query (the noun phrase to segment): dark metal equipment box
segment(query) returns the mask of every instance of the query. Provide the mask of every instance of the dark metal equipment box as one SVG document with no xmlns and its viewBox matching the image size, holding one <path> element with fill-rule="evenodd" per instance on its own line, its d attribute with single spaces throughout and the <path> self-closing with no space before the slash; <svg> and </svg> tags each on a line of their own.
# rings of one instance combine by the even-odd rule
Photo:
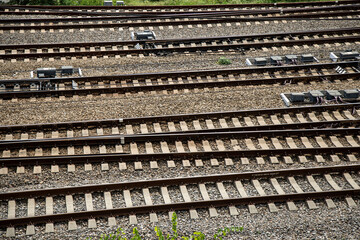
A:
<svg viewBox="0 0 360 240">
<path fill-rule="evenodd" d="M 356 59 L 357 56 L 358 58 L 359 54 L 359 53 L 355 51 L 347 51 L 345 52 L 340 52 L 340 58 L 341 60 L 350 59 Z"/>
<path fill-rule="evenodd" d="M 286 55 L 285 58 L 287 64 L 296 63 L 298 59 L 299 58 L 295 55 Z"/>
<path fill-rule="evenodd" d="M 346 89 L 348 90 L 344 90 L 344 97 L 347 98 L 358 98 L 360 96 L 360 92 L 358 90 L 354 89 Z"/>
<path fill-rule="evenodd" d="M 113 2 L 111 1 L 104 1 L 104 6 L 113 6 Z"/>
<path fill-rule="evenodd" d="M 281 56 L 271 56 L 270 59 L 270 63 L 273 65 L 277 65 L 278 64 L 283 60 Z"/>
<path fill-rule="evenodd" d="M 341 97 L 341 93 L 339 91 L 335 90 L 327 90 L 326 93 L 326 98 L 329 100 L 336 99 L 334 98 Z"/>
<path fill-rule="evenodd" d="M 311 91 L 309 93 L 309 98 L 311 102 L 315 102 L 319 99 L 317 98 L 324 97 L 324 95 L 321 91 L 315 90 Z"/>
<path fill-rule="evenodd" d="M 264 66 L 268 63 L 267 62 L 266 58 L 255 58 L 254 60 L 254 64 L 257 66 Z"/>
<path fill-rule="evenodd" d="M 315 60 L 313 55 L 311 54 L 305 54 L 301 55 L 301 61 L 304 62 L 314 62 Z"/>
<path fill-rule="evenodd" d="M 305 98 L 305 94 L 303 93 L 291 93 L 290 96 L 290 101 L 293 102 L 304 102 Z"/>
<path fill-rule="evenodd" d="M 137 32 L 134 34 L 137 41 L 138 40 L 155 40 L 156 38 L 156 36 L 154 32 L 149 30 L 146 30 L 142 32 Z"/>
<path fill-rule="evenodd" d="M 40 78 L 55 78 L 56 74 L 56 68 L 38 68 L 37 71 L 37 77 Z"/>
<path fill-rule="evenodd" d="M 61 74 L 66 74 L 70 75 L 74 73 L 74 68 L 71 66 L 62 66 L 60 70 L 61 72 Z"/>
</svg>

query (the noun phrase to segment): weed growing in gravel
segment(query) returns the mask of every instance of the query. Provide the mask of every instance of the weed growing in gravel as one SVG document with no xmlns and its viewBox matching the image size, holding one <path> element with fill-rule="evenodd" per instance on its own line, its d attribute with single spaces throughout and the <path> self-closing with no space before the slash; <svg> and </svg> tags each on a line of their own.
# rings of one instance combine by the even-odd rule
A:
<svg viewBox="0 0 360 240">
<path fill-rule="evenodd" d="M 231 60 L 224 57 L 220 57 L 217 63 L 221 65 L 227 65 L 231 64 Z"/>
<path fill-rule="evenodd" d="M 178 234 L 177 227 L 177 216 L 174 211 L 172 218 L 172 234 L 168 234 L 165 236 L 160 228 L 156 226 L 154 230 L 159 240 L 175 240 L 180 239 Z M 213 239 L 218 240 L 224 240 L 227 235 L 231 233 L 243 231 L 243 227 L 232 227 L 230 228 L 226 227 L 222 229 L 218 229 L 214 235 L 213 234 Z M 122 228 L 118 228 L 116 232 L 108 234 L 102 234 L 99 240 L 127 240 L 129 239 L 125 237 L 125 233 Z M 204 233 L 196 231 L 189 236 L 182 236 L 181 239 L 188 240 L 203 240 L 208 239 Z M 139 232 L 135 226 L 132 233 L 133 235 L 129 240 L 141 240 L 142 238 Z M 89 240 L 92 238 L 87 238 Z"/>
</svg>

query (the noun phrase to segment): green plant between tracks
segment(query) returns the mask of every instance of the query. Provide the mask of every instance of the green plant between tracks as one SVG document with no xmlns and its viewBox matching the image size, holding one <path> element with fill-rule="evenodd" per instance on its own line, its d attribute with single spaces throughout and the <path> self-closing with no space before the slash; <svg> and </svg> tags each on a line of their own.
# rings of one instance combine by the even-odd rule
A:
<svg viewBox="0 0 360 240">
<path fill-rule="evenodd" d="M 232 233 L 241 232 L 243 231 L 243 227 L 229 227 L 231 228 L 226 227 L 222 229 L 218 229 L 212 237 L 207 237 L 203 232 L 196 231 L 189 236 L 179 236 L 177 228 L 177 216 L 175 211 L 172 216 L 172 234 L 169 233 L 165 236 L 163 232 L 160 228 L 156 226 L 154 230 L 158 239 L 159 240 L 175 240 L 179 239 L 188 240 L 203 240 L 212 238 L 216 240 L 224 240 L 227 235 Z M 115 233 L 106 234 L 102 234 L 99 240 L 128 240 L 125 233 L 122 228 L 118 228 Z M 140 234 L 137 228 L 133 227 L 132 235 L 129 240 L 141 240 L 143 239 Z M 91 238 L 87 238 L 87 240 L 93 239 Z"/>
<path fill-rule="evenodd" d="M 220 57 L 217 63 L 221 65 L 230 65 L 231 64 L 231 60 L 224 57 Z"/>
</svg>

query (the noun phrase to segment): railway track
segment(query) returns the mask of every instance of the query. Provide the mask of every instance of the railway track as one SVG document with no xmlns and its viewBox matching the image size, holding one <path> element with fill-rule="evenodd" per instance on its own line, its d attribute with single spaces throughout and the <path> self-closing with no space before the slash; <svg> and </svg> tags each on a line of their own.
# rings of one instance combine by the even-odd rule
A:
<svg viewBox="0 0 360 240">
<path fill-rule="evenodd" d="M 71 31 L 75 29 L 89 29 L 93 31 L 96 28 L 109 28 L 112 30 L 133 27 L 138 27 L 175 26 L 191 25 L 191 29 L 194 25 L 198 27 L 204 25 L 210 27 L 215 24 L 225 23 L 228 25 L 234 24 L 239 26 L 240 22 L 263 21 L 292 20 L 314 19 L 325 18 L 333 19 L 335 16 L 339 19 L 347 18 L 350 20 L 359 15 L 360 11 L 355 6 L 355 10 L 308 13 L 288 14 L 276 16 L 276 14 L 272 16 L 260 16 L 244 17 L 244 15 L 236 16 L 240 14 L 228 13 L 218 13 L 198 14 L 199 15 L 192 14 L 173 16 L 156 17 L 156 20 L 147 19 L 135 17 L 133 20 L 131 17 L 125 17 L 127 20 L 116 19 L 105 19 L 101 20 L 91 19 L 93 20 L 83 19 L 73 20 L 74 23 L 70 23 L 66 20 L 60 23 L 62 18 L 54 21 L 46 25 L 42 22 L 38 25 L 34 25 L 38 22 L 33 22 L 29 21 L 29 25 L 23 23 L 24 19 L 20 19 L 10 22 L 13 20 L 4 20 L 8 25 L 0 24 L 0 31 L 19 31 L 23 34 L 25 30 L 30 30 L 34 32 L 36 30 L 53 32 L 55 30 L 65 31 L 63 29 L 70 29 Z M 28 23 L 28 19 L 24 20 Z M 49 22 L 47 19 L 45 22 Z M 16 22 L 21 24 L 16 24 Z"/>
<path fill-rule="evenodd" d="M 196 12 L 192 11 L 184 12 L 160 12 L 138 13 L 134 12 L 130 13 L 120 13 L 110 16 L 101 16 L 62 18 L 32 18 L 34 19 L 24 18 L 0 19 L 0 30 L 21 30 L 44 29 L 48 29 L 48 26 L 56 26 L 50 29 L 67 29 L 82 28 L 83 23 L 92 24 L 94 28 L 102 28 L 104 24 L 113 24 L 105 26 L 116 27 L 173 26 L 180 25 L 199 25 L 222 23 L 257 21 L 265 21 L 306 19 L 331 18 L 337 17 L 341 19 L 346 16 L 352 18 L 360 15 L 360 4 L 353 5 L 298 9 L 258 10 L 216 11 Z M 44 25 L 45 22 L 49 25 Z"/>
<path fill-rule="evenodd" d="M 335 44 L 344 43 L 348 45 L 359 42 L 360 37 L 359 34 L 360 28 L 345 28 L 341 29 L 331 29 L 316 31 L 309 31 L 282 33 L 258 34 L 251 35 L 229 36 L 205 38 L 172 39 L 139 41 L 98 42 L 40 44 L 14 45 L 0 45 L 0 60 L 13 60 L 19 59 L 27 61 L 31 59 L 47 59 L 52 60 L 56 59 L 98 57 L 108 56 L 117 57 L 128 55 L 145 56 L 154 54 L 161 56 L 176 53 L 198 53 L 218 51 L 244 52 L 253 49 L 260 49 L 278 47 L 286 48 L 313 45 L 317 47 L 324 44 Z"/>
<path fill-rule="evenodd" d="M 236 164 L 248 164 L 253 161 L 258 165 L 282 163 L 291 164 L 295 162 L 304 163 L 311 161 L 323 163 L 329 160 L 335 162 L 357 162 L 359 158 L 360 143 L 359 128 L 332 128 L 327 129 L 276 130 L 266 131 L 248 131 L 226 132 L 159 134 L 151 135 L 113 136 L 63 139 L 23 140 L 2 142 L 3 158 L 0 158 L 1 174 L 8 174 L 8 167 L 17 167 L 16 173 L 23 173 L 26 166 L 34 167 L 34 173 L 41 173 L 41 166 L 51 165 L 52 172 L 59 172 L 59 165 L 67 165 L 69 173 L 75 171 L 75 164 L 85 164 L 85 171 L 91 171 L 93 163 L 101 163 L 102 171 L 109 170 L 109 163 L 117 163 L 120 170 L 127 170 L 127 164 L 134 164 L 135 170 L 142 170 L 142 163 L 150 164 L 150 169 L 158 169 L 158 161 L 166 161 L 169 168 L 177 167 L 175 162 L 182 163 L 183 167 L 190 167 L 192 161 L 199 167 L 204 165 L 203 161 L 210 161 L 210 166 L 218 166 L 219 162 L 224 162 L 227 167 Z"/>
<path fill-rule="evenodd" d="M 349 104 L 323 105 L 300 107 L 248 110 L 221 112 L 217 112 L 156 116 L 102 120 L 79 121 L 23 125 L 6 125 L 0 126 L 0 139 L 10 141 L 32 139 L 62 138 L 113 135 L 153 134 L 158 133 L 183 133 L 208 132 L 243 131 L 272 130 L 311 128 L 320 128 L 343 127 L 356 126 L 356 120 L 360 119 L 360 103 L 353 103 Z"/>
<path fill-rule="evenodd" d="M 351 62 L 344 62 L 317 64 L 290 65 L 271 67 L 264 67 L 229 69 L 203 70 L 154 73 L 130 74 L 103 76 L 81 77 L 46 78 L 36 79 L 26 79 L 0 80 L 0 99 L 5 100 L 10 100 L 25 98 L 46 98 L 49 100 L 53 97 L 64 99 L 67 97 L 112 94 L 129 94 L 146 93 L 150 94 L 171 92 L 175 93 L 184 93 L 201 89 L 255 85 L 279 84 L 280 85 L 329 81 L 338 81 L 342 80 L 357 81 L 360 75 L 359 63 L 355 61 Z M 340 74 L 335 68 L 341 67 L 344 71 Z"/>
<path fill-rule="evenodd" d="M 69 230 L 74 230 L 78 228 L 76 221 L 87 220 L 89 228 L 97 228 L 96 219 L 107 218 L 110 226 L 116 225 L 118 216 L 128 216 L 130 224 L 136 224 L 138 215 L 149 214 L 150 222 L 158 222 L 158 214 L 168 213 L 170 217 L 173 211 L 188 211 L 191 219 L 219 216 L 217 208 L 223 207 L 227 208 L 227 213 L 233 216 L 239 215 L 245 209 L 241 206 L 247 206 L 249 213 L 258 213 L 257 207 L 261 204 L 266 204 L 270 212 L 277 212 L 286 207 L 291 211 L 299 210 L 297 205 L 305 203 L 309 209 L 315 209 L 324 204 L 329 208 L 334 208 L 339 201 L 345 200 L 349 207 L 356 207 L 360 192 L 359 181 L 360 164 L 353 165 L 279 170 L 198 176 L 179 178 L 158 179 L 146 181 L 114 183 L 110 184 L 92 185 L 0 193 L 0 199 L 3 206 L 3 217 L 0 221 L 1 228 L 7 228 L 7 237 L 16 236 L 14 227 L 26 226 L 26 235 L 35 235 L 35 225 L 46 225 L 45 232 L 55 232 L 54 224 L 61 222 L 67 222 Z M 198 212 L 201 208 L 208 210 L 202 217 Z"/>
<path fill-rule="evenodd" d="M 101 14 L 106 13 L 108 14 L 134 12 L 143 12 L 148 13 L 155 12 L 166 12 L 168 11 L 174 13 L 188 11 L 217 11 L 240 10 L 269 10 L 281 8 L 285 10 L 288 8 L 297 8 L 301 9 L 305 6 L 307 8 L 323 6 L 343 6 L 357 4 L 358 0 L 344 0 L 346 1 L 308 2 L 285 3 L 265 4 L 246 4 L 212 5 L 175 6 L 112 6 L 50 6 L 16 6 L 8 5 L 0 6 L 0 14 L 36 14 L 61 15 L 66 14 L 70 15 L 83 14 Z"/>
</svg>

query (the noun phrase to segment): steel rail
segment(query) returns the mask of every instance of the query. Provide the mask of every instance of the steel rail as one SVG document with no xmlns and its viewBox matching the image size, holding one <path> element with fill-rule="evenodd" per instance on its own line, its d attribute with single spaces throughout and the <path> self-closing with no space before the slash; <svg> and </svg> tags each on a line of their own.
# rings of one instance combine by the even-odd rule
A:
<svg viewBox="0 0 360 240">
<path fill-rule="evenodd" d="M 314 112 L 341 110 L 348 110 L 352 111 L 358 108 L 360 109 L 360 103 L 351 103 L 349 104 L 321 105 L 300 107 L 278 108 L 259 109 L 235 111 L 213 112 L 201 113 L 172 115 L 150 116 L 131 118 L 125 118 L 101 120 L 75 121 L 68 122 L 46 123 L 19 125 L 0 125 L 0 132 L 10 132 L 23 131 L 56 130 L 74 128 L 82 128 L 114 126 L 122 125 L 135 124 L 150 122 L 179 121 L 193 119 L 206 119 L 223 118 L 235 116 L 248 116 L 259 115 L 299 113 Z"/>
<path fill-rule="evenodd" d="M 300 123 L 280 124 L 258 125 L 252 126 L 234 127 L 224 128 L 204 129 L 198 130 L 178 131 L 155 133 L 157 132 L 151 133 L 146 134 L 164 134 L 193 133 L 219 132 L 224 132 L 247 131 L 256 131 L 275 130 L 298 129 L 305 129 L 318 128 L 323 129 L 323 128 L 356 127 L 360 127 L 360 119 L 356 119 L 354 120 L 340 120 L 328 121 L 310 122 Z M 4 144 L 10 141 L 16 142 L 19 141 L 26 141 L 24 140 L 0 140 L 0 144 Z M 129 134 L 112 134 L 110 135 L 101 135 L 104 136 L 111 136 L 120 135 L 125 137 Z M 141 133 L 135 135 L 147 135 L 142 133 Z M 49 137 L 45 139 L 50 139 Z M 5 145 L 0 145 L 1 147 Z"/>
<path fill-rule="evenodd" d="M 68 213 L 9 219 L 0 219 L 0 226 L 13 226 L 73 220 L 134 214 L 180 210 L 214 207 L 260 203 L 268 203 L 314 199 L 355 196 L 360 195 L 360 189 L 352 189 L 350 190 L 345 190 L 301 193 L 260 196 L 241 198 L 234 198 L 222 200 L 198 201 L 183 203 L 162 204 L 149 206 L 143 206 L 120 208 L 108 210 L 87 211 L 72 213 Z M 77 187 L 71 187 L 50 189 L 34 190 L 20 192 L 0 193 L 0 200 L 10 200 L 18 198 L 32 198 L 36 197 L 87 193 L 102 191 L 111 191 L 118 190 L 168 186 L 189 184 L 213 182 L 235 181 L 245 179 L 257 179 L 279 177 L 285 177 L 303 175 L 339 173 L 359 171 L 360 165 L 349 165 L 345 166 L 338 166 L 300 169 L 291 169 L 272 171 L 251 172 L 230 174 L 191 177 L 167 179 L 159 179 L 148 181 L 131 182 L 96 185 L 89 185 Z"/>
<path fill-rule="evenodd" d="M 238 157 L 280 156 L 289 156 L 294 155 L 296 156 L 309 154 L 313 155 L 318 154 L 344 154 L 351 153 L 358 154 L 360 151 L 360 147 L 330 147 L 326 148 L 307 148 L 285 149 L 267 149 L 245 150 L 235 150 L 217 151 L 205 152 L 163 153 L 141 154 L 114 153 L 110 154 L 94 154 L 76 155 L 54 156 L 28 157 L 0 158 L 0 166 L 5 167 L 27 166 L 61 164 L 75 164 L 113 162 L 125 162 L 165 160 L 196 159 L 225 158 Z"/>
<path fill-rule="evenodd" d="M 253 79 L 220 81 L 205 81 L 194 83 L 180 83 L 157 85 L 130 86 L 118 87 L 91 88 L 89 89 L 85 88 L 77 89 L 53 90 L 37 90 L 15 91 L 0 92 L 0 99 L 22 98 L 56 96 L 71 96 L 75 95 L 102 94 L 110 94 L 115 93 L 124 94 L 130 92 L 135 92 L 158 91 L 164 90 L 185 89 L 203 88 L 224 87 L 229 87 L 249 85 L 280 84 L 291 82 L 292 85 L 300 82 L 305 83 L 312 81 L 324 81 L 324 77 L 328 81 L 335 79 L 336 80 L 353 79 L 358 80 L 360 76 L 360 72 L 358 73 L 333 74 L 310 76 L 296 76 L 292 77 L 270 78 Z M 38 83 L 38 81 L 31 79 L 28 84 L 32 82 Z"/>
<path fill-rule="evenodd" d="M 360 32 L 360 27 L 353 27 L 349 28 L 340 28 L 336 29 L 316 30 L 304 31 L 284 32 L 280 32 L 260 34 L 236 35 L 223 36 L 192 38 L 169 39 L 147 40 L 138 40 L 116 41 L 94 42 L 83 42 L 61 43 L 48 43 L 26 44 L 9 44 L 5 45 L 0 43 L 0 50 L 13 49 L 22 49 L 45 48 L 56 48 L 85 47 L 106 46 L 110 46 L 115 45 L 119 46 L 126 45 L 134 45 L 144 43 L 164 44 L 166 43 L 170 44 L 191 43 L 201 43 L 207 41 L 212 42 L 214 41 L 241 40 L 247 39 L 246 40 L 262 38 L 282 38 L 287 37 L 292 38 L 296 36 L 301 37 L 299 36 L 320 35 L 325 34 L 358 33 Z"/>
<path fill-rule="evenodd" d="M 141 206 L 100 210 L 58 214 L 50 215 L 17 218 L 0 220 L 0 225 L 5 226 L 15 226 L 31 224 L 36 224 L 54 222 L 62 222 L 72 220 L 79 220 L 92 218 L 107 217 L 120 216 L 132 214 L 141 214 L 157 212 L 165 212 L 178 210 L 201 209 L 212 207 L 222 207 L 244 205 L 250 204 L 273 203 L 280 203 L 288 201 L 302 201 L 312 199 L 319 199 L 336 198 L 354 196 L 358 196 L 360 193 L 360 189 L 353 189 L 349 190 L 340 190 L 316 192 L 296 193 L 291 194 L 273 195 L 251 197 L 239 198 L 235 198 L 216 200 L 205 201 L 187 202 L 156 205 Z"/>
<path fill-rule="evenodd" d="M 148 17 L 160 15 L 165 14 L 172 16 L 184 14 L 188 14 L 195 13 L 193 14 L 208 13 L 220 13 L 220 12 L 232 14 L 235 11 L 243 16 L 251 15 L 256 14 L 260 15 L 271 14 L 285 14 L 299 13 L 310 12 L 307 10 L 312 8 L 299 9 L 299 7 L 292 11 L 285 8 L 279 8 L 281 9 L 257 10 L 228 10 L 214 11 L 210 10 L 198 11 L 180 11 L 176 12 L 172 11 L 150 12 L 106 12 L 70 11 L 44 11 L 36 12 L 6 11 L 0 11 L 0 15 L 48 15 L 69 16 L 78 16 L 86 18 L 87 17 L 95 17 L 93 16 L 102 17 L 107 16 L 111 17 L 115 17 L 120 15 L 131 16 L 135 15 L 140 17 L 141 16 Z M 333 9 L 333 11 L 338 11 L 342 9 L 347 9 L 347 7 L 330 7 L 327 9 Z M 345 10 L 342 14 L 338 13 L 337 15 L 340 16 L 343 14 L 346 14 Z M 323 8 L 325 12 L 326 7 L 323 7 Z M 46 18 L 41 18 L 45 20 L 46 22 Z M 28 20 L 33 20 L 31 19 L 25 19 Z M 351 13 L 350 11 L 347 13 Z"/>
<path fill-rule="evenodd" d="M 293 20 L 296 18 L 300 19 L 305 18 L 314 18 L 332 16 L 354 15 L 358 15 L 360 11 L 355 10 L 349 12 L 321 13 L 316 13 L 300 15 L 293 15 L 274 17 L 260 17 L 254 18 L 250 17 L 246 18 L 238 17 L 240 18 L 220 18 L 222 17 L 215 18 L 192 20 L 166 21 L 156 21 L 134 22 L 112 23 L 90 24 L 67 24 L 51 25 L 53 24 L 45 25 L 6 25 L 8 26 L 1 25 L 0 30 L 6 31 L 9 30 L 20 30 L 43 29 L 47 30 L 52 29 L 74 29 L 81 28 L 79 29 L 92 28 L 109 28 L 132 27 L 162 26 L 177 25 L 186 25 L 191 24 L 195 25 L 200 24 L 211 24 L 227 22 L 232 23 L 230 22 L 264 21 L 281 20 L 289 18 Z"/>
<path fill-rule="evenodd" d="M 186 5 L 156 6 L 58 6 L 50 5 L 52 6 L 46 5 L 16 5 L 18 6 L 10 5 L 4 5 L 0 6 L 0 9 L 32 9 L 36 10 L 45 9 L 73 9 L 71 10 L 77 9 L 79 10 L 84 9 L 88 10 L 89 9 L 102 9 L 106 10 L 111 9 L 119 9 L 123 10 L 134 9 L 183 9 L 206 8 L 206 9 L 213 8 L 228 8 L 251 7 L 273 7 L 306 6 L 314 6 L 346 4 L 350 4 L 359 3 L 359 0 L 341 0 L 339 1 L 325 1 L 303 2 L 291 2 L 269 3 L 245 4 L 232 4 L 210 5 L 189 5 L 191 6 Z"/>
<path fill-rule="evenodd" d="M 200 52 L 224 50 L 237 50 L 242 52 L 254 48 L 262 48 L 301 45 L 305 45 L 346 42 L 356 42 L 360 40 L 360 34 L 355 36 L 332 37 L 308 39 L 276 41 L 243 43 L 237 44 L 223 44 L 207 46 L 198 46 L 170 47 L 157 48 L 117 50 L 95 51 L 64 52 L 42 53 L 31 53 L 9 54 L 4 54 L 0 55 L 0 59 L 9 59 L 40 58 L 63 57 L 105 56 L 126 55 L 136 54 L 134 55 L 142 54 L 146 55 L 153 54 L 161 55 L 173 53 L 178 53 L 189 52 L 193 53 Z M 165 43 L 165 45 L 177 43 L 169 41 Z M 130 45 L 135 46 L 135 43 Z"/>
<path fill-rule="evenodd" d="M 104 81 L 142 79 L 172 78 L 179 77 L 196 76 L 223 75 L 251 73 L 268 72 L 297 70 L 310 69 L 314 69 L 335 68 L 339 66 L 343 68 L 348 67 L 358 67 L 358 61 L 346 61 L 344 62 L 318 63 L 314 64 L 296 65 L 271 66 L 257 67 L 251 67 L 253 68 L 245 67 L 241 68 L 219 69 L 203 70 L 179 71 L 165 72 L 147 73 L 125 74 L 118 75 L 96 76 L 82 77 L 60 78 L 52 78 L 30 79 L 8 79 L 0 80 L 0 84 L 7 84 L 41 82 L 45 82 L 50 81 L 53 83 L 63 83 L 70 82 L 72 79 L 76 82 L 85 82 Z"/>
<path fill-rule="evenodd" d="M 332 11 L 327 13 L 334 16 L 338 13 L 333 11 L 350 10 L 352 11 L 342 11 L 337 14 L 347 14 L 351 15 L 353 11 L 360 8 L 360 4 L 352 4 L 354 5 L 333 6 L 329 7 L 307 8 L 301 9 L 297 8 L 293 9 L 289 9 L 249 10 L 216 11 L 197 11 L 175 12 L 171 11 L 165 12 L 128 12 L 116 13 L 116 15 L 97 17 L 86 17 L 78 18 L 80 17 L 66 18 L 38 18 L 30 19 L 26 18 L 14 19 L 0 19 L 0 23 L 5 24 L 27 23 L 48 22 L 72 22 L 95 21 L 105 21 L 126 19 L 124 20 L 135 19 L 139 20 L 146 19 L 157 19 L 166 18 L 170 19 L 175 18 L 198 18 L 220 16 L 244 16 L 258 14 L 256 15 L 273 14 L 280 14 L 283 16 L 272 16 L 281 18 L 286 17 L 317 17 L 326 16 L 325 13 L 309 14 L 311 15 L 303 14 L 299 15 L 299 13 L 308 13 L 322 11 Z M 255 16 L 250 16 L 255 18 Z"/>
<path fill-rule="evenodd" d="M 120 144 L 123 138 L 125 143 L 132 143 L 166 141 L 172 141 L 201 140 L 237 138 L 256 138 L 265 137 L 306 136 L 312 136 L 323 135 L 327 136 L 332 135 L 355 135 L 360 134 L 360 128 L 343 128 L 299 129 L 290 129 L 285 126 L 285 130 L 273 130 L 251 131 L 224 131 L 221 129 L 214 129 L 211 131 L 181 132 L 176 132 L 162 133 L 118 135 L 109 135 L 80 137 L 64 138 L 27 139 L 25 140 L 6 140 L 0 141 L 0 149 L 4 150 L 43 147 L 41 148 L 50 147 L 54 147 L 94 145 L 101 145 Z M 356 124 L 359 124 L 360 120 L 355 120 Z"/>
<path fill-rule="evenodd" d="M 4 201 L 9 200 L 29 198 L 77 194 L 81 194 L 105 191 L 113 191 L 137 189 L 146 188 L 168 186 L 191 184 L 196 184 L 214 182 L 236 181 L 241 180 L 260 179 L 269 178 L 284 177 L 304 175 L 313 175 L 334 173 L 355 172 L 360 171 L 360 164 L 354 164 L 350 165 L 344 165 L 326 166 L 305 168 L 291 169 L 270 170 L 250 172 L 229 173 L 221 174 L 216 174 L 201 176 L 180 177 L 172 178 L 164 178 L 149 180 L 132 181 L 112 183 L 79 186 L 54 188 L 30 190 L 0 193 L 0 200 Z"/>
</svg>

